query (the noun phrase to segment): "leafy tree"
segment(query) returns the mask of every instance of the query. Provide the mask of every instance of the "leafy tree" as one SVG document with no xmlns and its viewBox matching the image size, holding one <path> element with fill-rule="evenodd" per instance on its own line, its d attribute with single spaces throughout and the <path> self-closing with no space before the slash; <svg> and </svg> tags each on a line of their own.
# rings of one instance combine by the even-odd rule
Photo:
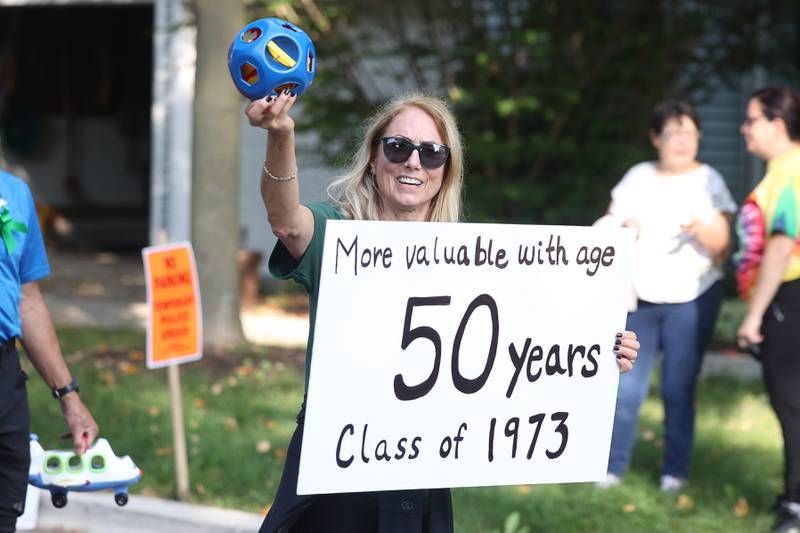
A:
<svg viewBox="0 0 800 533">
<path fill-rule="evenodd" d="M 630 164 L 653 155 L 647 139 L 648 118 L 654 104 L 667 97 L 703 98 L 704 90 L 714 79 L 731 80 L 733 75 L 759 65 L 787 76 L 794 75 L 800 9 L 794 1 L 778 0 L 730 2 L 707 0 L 657 0 L 650 2 L 576 0 L 564 3 L 553 0 L 411 0 L 376 4 L 362 0 L 330 2 L 249 0 L 252 16 L 282 16 L 300 25 L 313 37 L 319 57 L 317 79 L 302 101 L 305 114 L 301 126 L 314 128 L 321 136 L 320 150 L 339 163 L 358 136 L 358 126 L 373 105 L 403 90 L 418 89 L 448 97 L 458 117 L 467 147 L 466 206 L 469 220 L 541 223 L 589 223 L 604 212 L 610 188 Z"/>
</svg>

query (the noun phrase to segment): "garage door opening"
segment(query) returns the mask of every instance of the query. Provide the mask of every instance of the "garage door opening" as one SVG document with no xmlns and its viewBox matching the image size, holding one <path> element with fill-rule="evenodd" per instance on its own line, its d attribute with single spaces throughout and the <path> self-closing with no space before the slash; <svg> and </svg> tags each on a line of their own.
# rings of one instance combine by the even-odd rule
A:
<svg viewBox="0 0 800 533">
<path fill-rule="evenodd" d="M 74 249 L 121 251 L 138 249 L 147 244 L 150 201 L 153 6 L 149 4 L 96 4 L 90 5 L 0 7 L 0 137 L 3 159 L 19 174 L 26 174 L 37 201 L 48 245 Z"/>
</svg>

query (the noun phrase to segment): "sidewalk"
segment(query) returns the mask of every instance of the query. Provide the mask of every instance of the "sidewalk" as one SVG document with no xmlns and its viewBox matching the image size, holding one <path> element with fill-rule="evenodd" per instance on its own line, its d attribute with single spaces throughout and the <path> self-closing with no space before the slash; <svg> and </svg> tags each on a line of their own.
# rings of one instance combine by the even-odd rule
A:
<svg viewBox="0 0 800 533">
<path fill-rule="evenodd" d="M 113 493 L 109 491 L 94 493 L 70 493 L 68 505 L 60 510 L 52 506 L 48 492 L 40 490 L 41 496 L 37 529 L 28 530 L 32 533 L 235 533 L 254 533 L 260 526 L 264 517 L 254 513 L 202 506 L 138 495 L 131 495 L 129 503 L 121 508 L 114 503 Z"/>
<path fill-rule="evenodd" d="M 51 275 L 39 283 L 55 325 L 62 326 L 112 328 L 121 327 L 144 329 L 147 321 L 146 291 L 141 257 L 136 254 L 119 254 L 107 253 L 85 254 L 58 252 L 50 252 Z M 287 347 L 301 347 L 305 345 L 308 333 L 308 320 L 303 316 L 286 314 L 265 305 L 256 305 L 242 309 L 241 320 L 245 338 L 254 344 Z"/>
</svg>

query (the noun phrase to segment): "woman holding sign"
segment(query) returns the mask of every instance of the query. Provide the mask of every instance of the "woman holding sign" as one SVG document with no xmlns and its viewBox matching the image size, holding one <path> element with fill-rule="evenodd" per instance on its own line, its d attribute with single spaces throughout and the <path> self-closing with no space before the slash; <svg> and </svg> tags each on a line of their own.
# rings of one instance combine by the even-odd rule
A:
<svg viewBox="0 0 800 533">
<path fill-rule="evenodd" d="M 306 379 L 310 367 L 325 227 L 328 219 L 456 222 L 460 219 L 463 164 L 461 139 L 453 116 L 442 100 L 417 94 L 397 97 L 378 110 L 366 124 L 363 138 L 356 150 L 350 168 L 328 188 L 329 202 L 300 205 L 295 154 L 294 122 L 288 113 L 297 98 L 294 94 L 285 94 L 252 102 L 245 111 L 251 124 L 268 130 L 267 157 L 262 167 L 261 190 L 272 230 L 279 240 L 269 261 L 270 272 L 278 278 L 297 280 L 309 293 L 311 327 L 307 346 Z M 296 489 L 305 410 L 301 407 L 297 429 L 288 448 L 286 463 L 276 498 L 261 528 L 261 532 L 291 531 L 436 533 L 453 531 L 452 510 L 449 489 L 299 496 Z M 630 369 L 639 345 L 633 333 L 619 334 L 614 348 L 622 372 Z"/>
<path fill-rule="evenodd" d="M 651 118 L 650 141 L 658 153 L 658 160 L 640 163 L 631 168 L 611 192 L 612 200 L 608 214 L 600 220 L 608 224 L 635 228 L 637 232 L 633 283 L 635 293 L 626 326 L 638 332 L 643 348 L 637 369 L 620 379 L 607 479 L 598 485 L 603 489 L 619 483 L 629 464 L 636 433 L 639 409 L 648 392 L 650 377 L 659 351 L 663 351 L 661 389 L 665 414 L 664 431 L 665 449 L 660 487 L 664 492 L 676 492 L 683 488 L 687 478 L 693 442 L 695 412 L 694 399 L 695 387 L 703 356 L 712 333 L 722 298 L 720 263 L 726 258 L 729 247 L 729 221 L 736 207 L 721 175 L 713 168 L 696 160 L 700 135 L 700 120 L 692 107 L 685 102 L 670 101 L 657 105 Z"/>
<path fill-rule="evenodd" d="M 736 257 L 738 289 L 743 299 L 747 301 L 747 312 L 737 332 L 738 342 L 742 348 L 759 347 L 765 386 L 783 431 L 785 462 L 785 489 L 776 506 L 779 515 L 774 531 L 779 532 L 797 531 L 800 526 L 800 386 L 800 247 L 798 239 L 800 235 L 800 94 L 789 87 L 773 87 L 756 91 L 750 99 L 741 129 L 748 151 L 768 162 L 766 175 L 744 201 L 738 220 L 741 248 Z"/>
</svg>

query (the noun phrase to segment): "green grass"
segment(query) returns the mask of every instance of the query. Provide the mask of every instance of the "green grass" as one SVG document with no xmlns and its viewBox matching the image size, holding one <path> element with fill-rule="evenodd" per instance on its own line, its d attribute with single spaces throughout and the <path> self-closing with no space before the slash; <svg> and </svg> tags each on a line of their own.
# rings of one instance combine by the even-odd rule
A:
<svg viewBox="0 0 800 533">
<path fill-rule="evenodd" d="M 715 378 L 701 383 L 699 390 L 696 444 L 690 485 L 680 498 L 662 495 L 657 486 L 663 443 L 661 403 L 652 395 L 644 406 L 632 467 L 623 484 L 605 492 L 596 490 L 591 484 L 465 489 L 454 490 L 456 520 L 461 526 L 458 531 L 479 532 L 499 529 L 504 519 L 514 511 L 520 512 L 521 524 L 530 527 L 530 531 L 553 532 L 739 532 L 768 531 L 772 518 L 767 511 L 782 486 L 781 439 L 777 423 L 758 384 L 744 384 L 729 378 Z"/>
<path fill-rule="evenodd" d="M 699 384 L 696 445 L 690 485 L 681 498 L 664 496 L 657 487 L 662 446 L 662 412 L 656 386 L 644 407 L 631 471 L 621 486 L 602 493 L 589 484 L 547 485 L 461 489 L 453 490 L 456 531 L 468 533 L 500 532 L 511 533 L 540 532 L 747 532 L 768 530 L 771 518 L 767 509 L 780 489 L 782 473 L 781 435 L 759 383 L 743 383 L 730 378 L 713 378 Z M 279 480 L 285 451 L 303 394 L 302 371 L 289 364 L 270 359 L 278 353 L 246 346 L 232 354 L 207 356 L 203 361 L 181 366 L 181 371 L 193 501 L 257 512 L 270 502 Z M 143 359 L 144 336 L 140 332 L 85 330 L 59 330 L 59 335 L 73 371 L 82 386 L 82 394 L 117 454 L 131 454 L 145 475 L 132 492 L 174 497 L 175 492 L 169 398 L 166 370 L 146 370 Z M 48 448 L 68 446 L 56 437 L 64 430 L 57 405 L 38 376 L 29 382 L 33 429 Z"/>
<path fill-rule="evenodd" d="M 283 461 L 283 453 L 295 426 L 294 418 L 302 400 L 303 391 L 302 374 L 282 363 L 273 364 L 266 357 L 267 351 L 244 347 L 236 363 L 216 357 L 181 366 L 181 378 L 190 472 L 190 489 L 196 501 L 253 511 L 257 511 L 269 501 L 277 486 Z M 147 370 L 143 361 L 144 334 L 123 331 L 60 330 L 59 336 L 73 372 L 81 385 L 81 395 L 117 454 L 131 455 L 144 474 L 142 481 L 133 487 L 132 491 L 171 497 L 176 493 L 172 443 L 171 415 L 166 370 Z M 39 376 L 28 381 L 32 418 L 32 431 L 38 433 L 43 445 L 50 448 L 67 448 L 70 444 L 57 438 L 64 429 L 57 401 L 53 400 Z"/>
</svg>

